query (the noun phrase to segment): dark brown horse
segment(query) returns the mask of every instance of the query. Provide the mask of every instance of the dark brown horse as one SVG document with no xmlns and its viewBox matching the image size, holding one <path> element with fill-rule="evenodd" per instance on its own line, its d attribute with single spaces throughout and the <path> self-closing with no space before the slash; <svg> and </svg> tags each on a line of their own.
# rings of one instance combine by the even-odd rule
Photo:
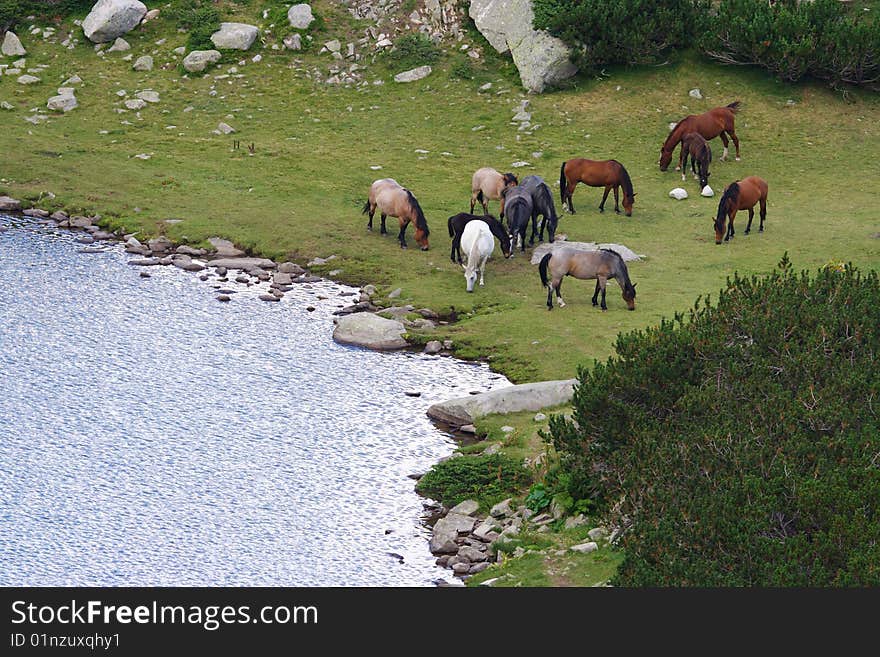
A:
<svg viewBox="0 0 880 657">
<path fill-rule="evenodd" d="M 711 149 L 705 138 L 698 133 L 689 133 L 682 138 L 682 146 L 680 151 L 679 168 L 682 174 L 682 182 L 686 180 L 687 159 L 691 158 L 691 168 L 695 178 L 699 180 L 701 190 L 708 184 L 709 172 L 709 167 L 712 157 Z"/>
<path fill-rule="evenodd" d="M 740 107 L 740 101 L 736 101 L 724 107 L 718 107 L 698 115 L 689 115 L 677 123 L 670 132 L 661 149 L 659 164 L 661 171 L 666 171 L 671 160 L 674 149 L 686 134 L 696 132 L 702 135 L 705 139 L 710 140 L 720 136 L 724 148 L 721 160 L 726 160 L 728 153 L 729 136 L 733 140 L 736 150 L 736 160 L 740 161 L 740 152 L 739 141 L 735 133 L 734 117 Z"/>
<path fill-rule="evenodd" d="M 763 228 L 766 215 L 766 208 L 768 192 L 768 183 L 758 176 L 750 176 L 730 184 L 724 191 L 719 203 L 717 214 L 714 222 L 715 238 L 716 245 L 721 244 L 722 240 L 727 241 L 735 235 L 734 226 L 734 220 L 738 210 L 747 209 L 749 213 L 749 219 L 745 234 L 749 233 L 753 218 L 755 204 L 760 203 L 760 219 L 759 232 L 763 232 Z"/>
<path fill-rule="evenodd" d="M 614 189 L 615 207 L 615 212 L 620 213 L 618 192 L 619 188 L 623 188 L 623 205 L 626 216 L 631 216 L 635 193 L 628 173 L 622 164 L 615 160 L 598 161 L 580 158 L 576 158 L 562 163 L 560 174 L 560 190 L 563 207 L 568 203 L 569 211 L 575 213 L 572 200 L 573 192 L 579 182 L 594 187 L 605 187 L 602 201 L 599 206 L 599 210 L 603 212 L 605 203 L 610 191 Z"/>
<path fill-rule="evenodd" d="M 543 285 L 548 288 L 547 305 L 549 310 L 553 310 L 552 294 L 555 289 L 560 308 L 566 306 L 561 296 L 561 284 L 564 277 L 569 276 L 580 279 L 596 279 L 597 282 L 592 300 L 594 306 L 598 305 L 597 299 L 601 290 L 602 295 L 601 306 L 602 311 L 607 310 L 605 297 L 607 280 L 614 277 L 621 287 L 623 298 L 629 310 L 635 310 L 636 287 L 630 280 L 627 267 L 622 257 L 617 252 L 610 249 L 600 249 L 596 251 L 579 251 L 569 248 L 562 248 L 545 255 L 539 265 L 539 274 Z"/>
<path fill-rule="evenodd" d="M 381 213 L 381 234 L 386 234 L 386 219 L 388 215 L 398 218 L 400 229 L 398 238 L 401 248 L 406 248 L 405 231 L 411 221 L 414 225 L 414 238 L 424 252 L 429 248 L 428 238 L 430 233 L 425 216 L 418 202 L 411 192 L 392 179 L 387 178 L 374 181 L 370 189 L 369 198 L 362 211 L 369 214 L 368 230 L 372 230 L 373 217 L 377 207 Z"/>
</svg>

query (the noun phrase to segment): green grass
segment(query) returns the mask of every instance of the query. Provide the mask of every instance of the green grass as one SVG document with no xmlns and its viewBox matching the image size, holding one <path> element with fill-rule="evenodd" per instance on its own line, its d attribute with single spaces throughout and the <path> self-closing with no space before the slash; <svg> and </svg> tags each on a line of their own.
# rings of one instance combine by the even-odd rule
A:
<svg viewBox="0 0 880 657">
<path fill-rule="evenodd" d="M 376 283 L 381 290 L 404 289 L 400 302 L 456 314 L 459 319 L 439 331 L 455 341 L 458 356 L 485 359 L 516 382 L 575 376 L 576 368 L 610 356 L 617 333 L 645 326 L 690 307 L 698 295 L 715 294 L 732 272 L 768 272 L 787 250 L 797 268 L 814 268 L 831 260 L 851 261 L 865 270 L 880 265 L 876 200 L 879 104 L 869 91 L 851 91 L 847 98 L 820 85 L 784 85 L 752 69 L 723 66 L 688 57 L 664 67 L 617 71 L 602 79 L 580 79 L 567 91 L 529 98 L 536 130 L 527 135 L 509 122 L 524 95 L 514 84 L 509 64 L 477 64 L 480 80 L 452 80 L 452 58 L 441 60 L 430 78 L 403 86 L 390 80 L 395 71 L 367 62 L 366 81 L 383 80 L 384 85 L 349 89 L 314 84 L 304 73 L 318 64 L 325 72 L 332 59 L 314 50 L 303 55 L 257 45 L 250 52 L 227 54 L 211 75 L 225 74 L 234 64 L 245 78 L 182 77 L 170 51 L 187 38 L 161 17 L 127 35 L 134 55 L 155 54 L 155 71 L 135 73 L 119 52 L 99 58 L 83 39 L 73 52 L 23 34 L 29 65 L 48 64 L 41 84 L 26 88 L 7 76 L 0 78 L 0 99 L 14 104 L 15 111 L 2 111 L 4 156 L 0 164 L 0 193 L 36 200 L 46 190 L 57 194 L 54 205 L 100 213 L 110 225 L 195 243 L 219 234 L 256 253 L 305 261 L 315 256 L 339 255 L 326 269 L 342 269 L 339 279 L 352 284 Z M 619 159 L 629 170 L 638 194 L 632 218 L 597 212 L 601 189 L 579 187 L 573 198 L 579 213 L 562 217 L 559 230 L 571 239 L 622 243 L 648 258 L 629 267 L 639 293 L 636 312 L 627 312 L 615 284 L 609 286 L 606 314 L 591 307 L 592 283 L 567 279 L 565 308 L 548 313 L 536 270 L 522 256 L 489 262 L 485 287 L 467 295 L 460 267 L 449 262 L 446 217 L 468 208 L 471 172 L 487 164 L 505 172 L 516 159 L 534 164 L 516 171 L 541 175 L 555 188 L 561 161 L 576 156 Z M 770 181 L 766 232 L 744 236 L 741 216 L 736 240 L 715 247 L 710 223 L 718 200 L 700 198 L 693 180 L 684 184 L 693 197 L 678 203 L 666 195 L 681 182 L 674 172 L 661 173 L 655 164 L 670 121 L 739 99 L 744 103 L 736 122 L 744 160 L 719 163 L 720 145 L 716 140 L 711 182 L 714 187 L 754 173 Z M 372 179 L 394 177 L 417 195 L 432 228 L 430 252 L 399 249 L 393 234 L 367 233 L 361 210 Z M 80 108 L 35 127 L 23 120 L 75 72 L 86 80 L 77 93 Z M 354 41 L 364 26 L 328 1 L 315 3 L 324 20 L 321 38 Z M 132 93 L 145 87 L 160 91 L 162 103 L 120 115 L 117 89 Z M 259 22 L 260 2 L 247 5 L 220 3 L 223 18 Z M 221 120 L 237 129 L 235 136 L 211 134 Z M 689 99 L 688 89 L 701 87 L 705 100 Z M 486 78 L 495 85 L 488 93 L 477 90 Z M 166 218 L 182 218 L 182 224 L 164 225 Z M 258 65 L 249 61 L 258 51 L 264 58 Z M 232 139 L 241 139 L 242 149 L 232 150 Z M 58 31 L 78 29 L 66 21 Z M 152 152 L 147 162 L 132 156 Z M 255 144 L 253 157 L 243 145 Z"/>
</svg>

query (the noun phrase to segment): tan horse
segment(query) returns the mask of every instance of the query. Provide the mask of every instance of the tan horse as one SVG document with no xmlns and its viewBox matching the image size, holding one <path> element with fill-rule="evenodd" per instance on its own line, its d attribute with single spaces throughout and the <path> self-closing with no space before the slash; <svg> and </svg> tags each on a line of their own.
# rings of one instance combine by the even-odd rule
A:
<svg viewBox="0 0 880 657">
<path fill-rule="evenodd" d="M 472 176 L 472 193 L 470 209 L 470 213 L 473 214 L 475 204 L 478 200 L 484 208 L 484 214 L 489 214 L 488 207 L 488 200 L 500 200 L 500 217 L 504 219 L 504 200 L 501 192 L 508 186 L 514 186 L 518 184 L 518 178 L 512 173 L 502 174 L 490 167 L 485 167 L 477 170 Z"/>
<path fill-rule="evenodd" d="M 381 213 L 381 234 L 386 234 L 386 217 L 390 215 L 399 219 L 400 230 L 398 236 L 401 248 L 406 248 L 405 233 L 406 228 L 411 221 L 414 225 L 414 238 L 424 252 L 429 248 L 428 237 L 430 232 L 423 212 L 418 202 L 411 192 L 391 178 L 375 180 L 371 186 L 368 201 L 364 206 L 361 213 L 369 213 L 368 230 L 372 230 L 373 217 L 377 207 Z"/>
<path fill-rule="evenodd" d="M 723 146 L 723 153 L 720 160 L 726 160 L 728 153 L 728 134 L 733 141 L 736 149 L 736 160 L 740 161 L 740 152 L 739 141 L 735 131 L 734 118 L 740 106 L 740 101 L 736 101 L 724 107 L 718 107 L 698 115 L 689 115 L 677 123 L 673 128 L 661 148 L 659 166 L 661 171 L 666 171 L 672 159 L 672 154 L 675 148 L 685 135 L 692 132 L 697 132 L 707 140 L 720 136 Z"/>
<path fill-rule="evenodd" d="M 621 287 L 623 298 L 629 310 L 635 310 L 636 285 L 631 283 L 626 265 L 622 257 L 617 252 L 610 249 L 600 249 L 596 251 L 579 251 L 569 248 L 563 248 L 545 255 L 539 265 L 539 274 L 543 285 L 548 288 L 547 302 L 548 310 L 553 310 L 552 294 L 555 289 L 560 308 L 565 306 L 561 293 L 561 284 L 564 277 L 569 276 L 579 279 L 596 279 L 596 286 L 592 301 L 593 306 L 598 305 L 597 300 L 600 290 L 602 295 L 601 306 L 602 311 L 607 310 L 606 301 L 606 283 L 609 278 L 615 278 Z"/>
<path fill-rule="evenodd" d="M 722 240 L 727 241 L 735 235 L 734 226 L 734 220 L 738 210 L 747 209 L 749 213 L 749 220 L 744 234 L 749 234 L 754 214 L 754 206 L 760 202 L 760 221 L 759 232 L 763 232 L 764 223 L 766 216 L 766 208 L 768 192 L 768 183 L 758 176 L 750 176 L 730 184 L 724 191 L 719 203 L 717 215 L 714 224 L 716 245 L 721 244 Z"/>
</svg>

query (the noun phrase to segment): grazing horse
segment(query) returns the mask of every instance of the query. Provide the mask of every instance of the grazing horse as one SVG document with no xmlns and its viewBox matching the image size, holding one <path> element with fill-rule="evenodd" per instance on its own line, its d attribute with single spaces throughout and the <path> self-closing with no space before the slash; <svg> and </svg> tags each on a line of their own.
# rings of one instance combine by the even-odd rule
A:
<svg viewBox="0 0 880 657">
<path fill-rule="evenodd" d="M 517 239 L 523 253 L 525 250 L 525 235 L 530 219 L 533 224 L 533 238 L 535 233 L 532 198 L 530 192 L 521 186 L 506 187 L 502 192 L 503 201 L 507 209 L 507 223 L 511 238 L 512 248 L 516 249 Z"/>
<path fill-rule="evenodd" d="M 414 238 L 424 252 L 429 248 L 428 237 L 430 232 L 423 212 L 418 202 L 411 192 L 391 178 L 375 180 L 371 186 L 368 201 L 363 207 L 362 214 L 369 213 L 368 230 L 372 230 L 373 217 L 377 206 L 381 213 L 381 234 L 386 234 L 386 217 L 390 215 L 399 219 L 400 230 L 398 236 L 401 248 L 406 248 L 405 233 L 406 228 L 411 221 L 414 225 Z"/>
<path fill-rule="evenodd" d="M 534 244 L 535 228 L 538 214 L 542 216 L 542 220 L 540 224 L 539 240 L 543 241 L 545 223 L 548 231 L 548 238 L 551 243 L 555 241 L 555 234 L 558 222 L 552 191 L 542 178 L 536 174 L 524 177 L 520 185 L 532 195 L 533 231 L 530 242 Z"/>
<path fill-rule="evenodd" d="M 615 212 L 620 213 L 619 206 L 618 189 L 623 188 L 623 204 L 626 216 L 631 216 L 635 193 L 628 173 L 622 164 L 615 160 L 598 161 L 580 158 L 576 158 L 562 163 L 560 174 L 560 189 L 563 207 L 567 201 L 570 213 L 575 214 L 572 199 L 573 193 L 579 181 L 591 187 L 605 187 L 603 198 L 599 206 L 599 211 L 604 212 L 604 206 L 609 193 L 613 188 L 615 201 Z"/>
<path fill-rule="evenodd" d="M 682 174 L 682 183 L 686 178 L 687 161 L 689 156 L 691 160 L 691 168 L 695 178 L 699 180 L 701 189 L 705 188 L 708 183 L 709 174 L 709 167 L 712 157 L 711 149 L 708 143 L 704 137 L 698 133 L 689 133 L 682 138 L 682 146 L 680 151 L 679 168 Z"/>
<path fill-rule="evenodd" d="M 545 255 L 539 265 L 539 273 L 543 286 L 548 288 L 547 305 L 549 310 L 553 310 L 552 293 L 555 289 L 560 308 L 566 305 L 561 296 L 561 283 L 564 276 L 568 275 L 580 279 L 597 279 L 596 287 L 592 300 L 593 307 L 597 305 L 597 299 L 600 289 L 602 294 L 601 307 L 603 311 L 607 310 L 605 295 L 607 279 L 614 278 L 621 285 L 623 298 L 629 310 L 635 310 L 636 285 L 631 283 L 626 265 L 623 259 L 616 251 L 605 249 L 584 252 L 568 248 L 563 248 Z"/>
<path fill-rule="evenodd" d="M 488 207 L 488 200 L 500 200 L 500 218 L 504 219 L 504 200 L 502 194 L 503 189 L 519 184 L 517 177 L 511 173 L 502 174 L 490 167 L 485 167 L 477 170 L 472 176 L 472 194 L 470 208 L 470 213 L 473 214 L 475 204 L 478 200 L 484 208 L 484 214 L 489 214 Z"/>
<path fill-rule="evenodd" d="M 718 107 L 698 115 L 690 115 L 679 121 L 670 132 L 661 149 L 659 164 L 661 171 L 666 171 L 671 160 L 674 149 L 686 134 L 696 131 L 708 140 L 720 136 L 724 148 L 721 160 L 726 160 L 728 153 L 728 134 L 733 141 L 736 149 L 736 160 L 740 161 L 740 152 L 739 141 L 735 132 L 734 117 L 740 107 L 740 101 L 736 101 L 724 107 Z"/>
<path fill-rule="evenodd" d="M 478 219 L 467 223 L 462 234 L 461 245 L 468 254 L 467 266 L 463 265 L 467 292 L 472 292 L 479 272 L 480 278 L 479 286 L 484 286 L 484 275 L 486 262 L 494 249 L 494 239 L 489 225 L 484 221 Z"/>
<path fill-rule="evenodd" d="M 460 244 L 463 231 L 466 225 L 473 220 L 481 220 L 488 224 L 492 233 L 499 241 L 505 258 L 509 258 L 512 254 L 510 238 L 502 223 L 490 215 L 477 216 L 465 213 L 460 213 L 449 217 L 448 222 L 449 236 L 453 238 L 450 256 L 453 263 L 457 262 L 461 265 L 462 261 Z"/>
<path fill-rule="evenodd" d="M 754 205 L 760 202 L 760 219 L 759 232 L 763 232 L 768 192 L 768 183 L 758 176 L 750 176 L 731 184 L 726 188 L 719 202 L 717 214 L 714 222 L 715 238 L 716 245 L 721 244 L 722 238 L 727 241 L 735 235 L 734 220 L 738 210 L 747 209 L 749 213 L 749 220 L 744 234 L 749 234 L 754 214 Z"/>
</svg>

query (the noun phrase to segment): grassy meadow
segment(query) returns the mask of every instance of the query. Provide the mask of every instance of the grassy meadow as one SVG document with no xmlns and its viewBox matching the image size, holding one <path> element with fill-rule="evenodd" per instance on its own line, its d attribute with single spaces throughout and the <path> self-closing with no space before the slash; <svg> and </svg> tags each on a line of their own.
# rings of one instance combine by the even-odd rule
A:
<svg viewBox="0 0 880 657">
<path fill-rule="evenodd" d="M 607 70 L 601 77 L 581 76 L 567 89 L 540 96 L 525 96 L 511 64 L 489 53 L 489 46 L 470 31 L 463 42 L 482 47 L 484 57 L 474 63 L 451 49 L 424 80 L 402 85 L 391 80 L 396 70 L 380 59 L 365 66 L 366 87 L 348 88 L 313 82 L 305 72 L 333 62 L 315 46 L 302 53 L 271 49 L 272 35 L 246 53 L 229 53 L 205 75 L 185 75 L 172 51 L 187 38 L 162 16 L 126 35 L 134 56 L 153 54 L 155 70 L 136 73 L 120 52 L 98 56 L 69 18 L 56 27 L 80 36 L 74 51 L 19 31 L 28 52 L 27 67 L 48 64 L 39 84 L 24 87 L 9 76 L 0 76 L 0 98 L 15 108 L 0 111 L 0 192 L 48 207 L 100 213 L 109 226 L 196 244 L 218 234 L 253 252 L 303 263 L 316 256 L 338 255 L 320 272 L 339 268 L 336 278 L 351 284 L 376 284 L 382 292 L 402 287 L 401 302 L 434 309 L 458 320 L 440 328 L 462 357 L 488 359 L 493 368 L 517 382 L 573 377 L 578 367 L 611 356 L 616 335 L 690 309 L 699 295 L 715 295 L 733 272 L 761 273 L 771 270 L 787 250 L 796 267 L 814 269 L 830 261 L 850 261 L 863 269 L 880 267 L 880 225 L 876 197 L 880 175 L 880 100 L 869 91 L 836 92 L 820 84 L 785 85 L 749 68 L 720 66 L 689 55 L 659 67 Z M 523 255 L 489 260 L 485 287 L 467 295 L 460 267 L 450 262 L 446 218 L 469 207 L 471 173 L 480 166 L 543 176 L 557 194 L 560 162 L 573 157 L 616 158 L 628 168 L 637 194 L 633 217 L 597 212 L 602 189 L 579 186 L 573 197 L 578 214 L 562 216 L 558 231 L 572 240 L 622 243 L 647 258 L 628 267 L 639 289 L 635 312 L 627 312 L 616 285 L 609 285 L 607 313 L 590 306 L 593 282 L 569 280 L 565 285 L 567 307 L 548 312 L 536 269 Z M 770 185 L 766 232 L 743 235 L 748 213 L 738 215 L 736 239 L 716 247 L 711 224 L 719 198 L 703 199 L 692 177 L 683 185 L 692 196 L 681 202 L 668 197 L 669 190 L 682 184 L 677 172 L 660 173 L 656 162 L 671 121 L 737 100 L 743 101 L 736 123 L 743 161 L 720 162 L 721 143 L 714 140 L 710 183 L 716 191 L 744 175 L 761 175 Z M 372 180 L 390 176 L 412 190 L 424 208 L 431 231 L 431 251 L 419 252 L 408 229 L 409 250 L 397 247 L 395 219 L 389 218 L 389 236 L 367 232 L 361 210 Z M 324 24 L 314 40 L 354 41 L 366 26 L 329 2 L 316 2 Z M 62 81 L 75 73 L 84 79 L 76 91 L 79 107 L 64 116 L 45 111 L 45 103 Z M 137 112 L 124 110 L 118 91 L 134 92 L 145 89 L 159 91 L 162 100 Z M 224 18 L 263 25 L 258 1 L 244 6 L 223 2 Z M 529 99 L 533 127 L 523 131 L 511 120 L 523 99 Z M 35 107 L 52 117 L 35 125 L 25 121 Z M 237 129 L 234 135 L 212 134 L 221 120 Z M 457 79 L 466 63 L 472 64 L 473 79 Z M 688 96 L 693 87 L 702 89 L 702 101 Z M 516 160 L 531 164 L 513 170 Z"/>
</svg>

